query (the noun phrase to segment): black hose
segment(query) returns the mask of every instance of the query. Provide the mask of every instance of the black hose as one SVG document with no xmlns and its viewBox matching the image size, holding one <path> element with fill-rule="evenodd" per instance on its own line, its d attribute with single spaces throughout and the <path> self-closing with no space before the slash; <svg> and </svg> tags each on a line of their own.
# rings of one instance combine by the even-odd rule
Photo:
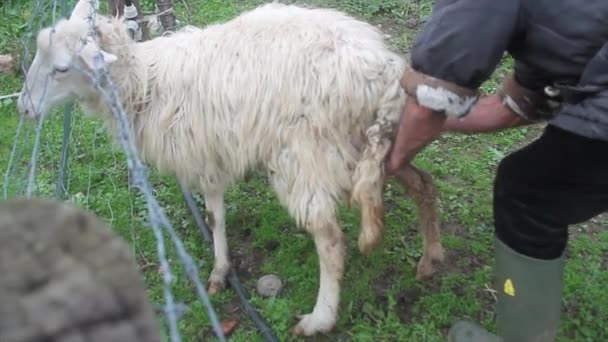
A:
<svg viewBox="0 0 608 342">
<path fill-rule="evenodd" d="M 249 297 L 247 293 L 244 289 L 236 273 L 233 268 L 231 268 L 228 277 L 228 281 L 239 297 L 249 316 L 253 323 L 255 324 L 266 342 L 279 342 L 278 338 L 273 334 L 272 330 L 264 319 L 251 305 L 249 302 Z M 186 191 L 180 182 L 178 182 L 186 203 L 194 218 L 196 224 L 204 240 L 209 244 L 210 248 L 213 248 L 213 242 L 211 234 L 207 226 L 200 213 L 197 209 L 195 201 L 190 192 Z"/>
</svg>

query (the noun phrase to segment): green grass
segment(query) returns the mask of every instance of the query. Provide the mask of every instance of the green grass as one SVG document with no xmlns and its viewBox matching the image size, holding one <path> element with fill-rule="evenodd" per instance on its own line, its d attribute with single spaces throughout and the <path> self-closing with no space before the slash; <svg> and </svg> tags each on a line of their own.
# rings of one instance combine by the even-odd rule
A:
<svg viewBox="0 0 608 342">
<path fill-rule="evenodd" d="M 369 257 L 360 256 L 356 247 L 359 218 L 357 213 L 343 206 L 339 212 L 342 225 L 348 237 L 348 249 L 339 323 L 331 333 L 313 340 L 394 341 L 444 341 L 448 327 L 459 318 L 471 318 L 494 330 L 494 300 L 488 288 L 492 286 L 492 244 L 491 191 L 495 168 L 500 159 L 538 135 L 542 127 L 529 127 L 499 133 L 473 136 L 447 135 L 432 144 L 416 158 L 415 163 L 431 172 L 440 190 L 443 242 L 449 256 L 443 271 L 427 282 L 414 281 L 416 263 L 421 255 L 421 238 L 414 204 L 395 183 L 390 183 L 386 191 L 387 215 L 387 235 L 382 247 Z M 295 229 L 293 222 L 281 206 L 261 175 L 254 174 L 251 178 L 232 187 L 227 194 L 227 227 L 232 260 L 252 297 L 251 302 L 269 322 L 281 340 L 294 340 L 288 330 L 295 322 L 295 314 L 308 312 L 313 308 L 318 286 L 318 261 L 313 242 L 306 233 Z M 127 187 L 127 167 L 121 150 L 112 144 L 97 120 L 82 116 L 78 110 L 72 120 L 74 131 L 70 140 L 68 200 L 99 215 L 130 243 L 148 285 L 151 301 L 162 302 L 162 283 L 154 237 L 147 225 L 147 212 L 144 199 Z M 563 313 L 559 341 L 599 341 L 608 339 L 608 295 L 602 285 L 608 284 L 608 233 L 599 229 L 608 223 L 604 217 L 574 228 L 569 251 Z M 312 4 L 339 8 L 381 26 L 390 36 L 390 42 L 397 49 L 406 50 L 433 4 L 427 0 L 403 8 L 403 1 L 312 0 Z M 151 179 L 157 196 L 194 259 L 199 262 L 202 281 L 206 280 L 212 266 L 213 256 L 201 239 L 173 178 L 159 176 L 152 168 Z M 213 340 L 206 311 L 197 298 L 176 257 L 173 248 L 169 248 L 171 267 L 177 279 L 173 288 L 176 299 L 189 305 L 190 311 L 178 322 L 185 341 Z M 43 196 L 53 196 L 60 162 L 63 120 L 60 108 L 45 124 L 36 183 L 38 193 Z M 187 16 L 182 1 L 175 1 L 180 21 L 201 25 L 224 21 L 263 1 L 211 0 L 187 0 L 190 12 Z M 213 299 L 221 319 L 237 318 L 240 323 L 231 341 L 261 341 L 260 337 L 242 309 L 234 292 L 229 288 Z M 31 4 L 10 7 L 9 15 L 0 24 L 0 53 L 12 52 L 20 46 L 17 37 L 27 31 L 23 24 L 31 12 Z M 6 171 L 18 121 L 14 101 L 0 102 L 0 166 Z M 18 150 L 23 152 L 9 178 L 11 193 L 22 192 L 31 154 L 33 128 L 27 123 L 23 129 L 31 134 Z M 255 294 L 256 279 L 267 273 L 278 274 L 286 286 L 277 299 L 262 299 Z M 21 88 L 21 76 L 0 75 L 0 94 L 13 93 Z M 483 89 L 488 92 L 495 90 L 499 79 L 511 69 L 511 59 L 505 59 L 491 80 L 484 84 Z"/>
</svg>

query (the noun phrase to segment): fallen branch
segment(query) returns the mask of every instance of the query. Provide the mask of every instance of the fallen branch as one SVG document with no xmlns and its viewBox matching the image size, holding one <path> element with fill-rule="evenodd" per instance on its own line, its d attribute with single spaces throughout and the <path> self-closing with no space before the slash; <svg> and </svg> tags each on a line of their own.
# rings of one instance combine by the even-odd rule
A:
<svg viewBox="0 0 608 342">
<path fill-rule="evenodd" d="M 17 92 L 17 93 L 10 94 L 8 95 L 4 95 L 0 96 L 0 101 L 6 99 L 8 99 L 18 97 L 20 96 L 21 92 Z"/>
</svg>

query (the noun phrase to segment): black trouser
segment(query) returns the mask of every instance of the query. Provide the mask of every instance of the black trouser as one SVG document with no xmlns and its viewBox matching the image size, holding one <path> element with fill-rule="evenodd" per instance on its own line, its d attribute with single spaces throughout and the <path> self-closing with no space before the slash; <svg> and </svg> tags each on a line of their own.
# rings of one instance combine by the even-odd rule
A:
<svg viewBox="0 0 608 342">
<path fill-rule="evenodd" d="M 529 145 L 511 154 L 502 160 L 498 167 L 494 189 L 494 209 L 495 233 L 500 240 L 519 253 L 539 259 L 553 259 L 561 256 L 566 247 L 568 238 L 568 226 L 586 221 L 608 210 L 608 142 L 593 140 L 573 134 L 549 124 L 541 137 Z"/>
</svg>

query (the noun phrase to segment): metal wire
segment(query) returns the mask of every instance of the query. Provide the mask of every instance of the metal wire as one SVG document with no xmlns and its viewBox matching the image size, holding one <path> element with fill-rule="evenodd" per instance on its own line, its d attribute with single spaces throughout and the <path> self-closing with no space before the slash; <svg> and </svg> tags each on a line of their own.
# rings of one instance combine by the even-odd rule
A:
<svg viewBox="0 0 608 342">
<path fill-rule="evenodd" d="M 233 268 L 231 268 L 228 277 L 228 281 L 239 297 L 247 313 L 262 335 L 267 342 L 278 342 L 279 340 L 263 317 L 255 310 L 249 302 L 249 297 L 247 293 L 244 289 L 236 273 Z M 196 206 L 195 200 L 190 192 L 180 183 L 179 184 L 184 200 L 192 215 L 204 241 L 208 243 L 209 247 L 213 249 L 213 242 L 211 234 L 205 222 Z"/>
<path fill-rule="evenodd" d="M 172 241 L 178 256 L 188 276 L 195 286 L 197 295 L 206 308 L 214 332 L 220 341 L 225 340 L 216 312 L 200 279 L 197 267 L 153 194 L 153 189 L 148 179 L 148 170 L 139 158 L 127 117 L 118 96 L 118 90 L 109 76 L 108 67 L 99 52 L 97 58 L 97 66 L 94 73 L 79 70 L 88 76 L 91 82 L 108 105 L 117 124 L 119 141 L 125 154 L 128 168 L 134 184 L 144 196 L 148 209 L 149 223 L 157 242 L 157 252 L 160 264 L 163 270 L 163 293 L 165 300 L 164 312 L 168 320 L 170 340 L 175 342 L 182 341 L 178 330 L 177 321 L 180 310 L 176 305 L 171 288 L 173 277 L 168 261 L 163 232 L 167 233 Z M 69 142 L 71 131 L 72 106 L 69 104 L 64 107 L 64 127 L 60 169 L 55 191 L 56 196 L 62 196 L 66 191 L 66 172 L 69 156 Z M 52 16 L 54 23 L 57 6 L 57 0 L 45 3 L 41 0 L 36 0 L 33 12 L 26 25 L 26 33 L 21 39 L 23 47 L 22 69 L 25 74 L 28 68 L 27 64 L 31 56 L 28 45 L 29 39 L 35 35 L 34 19 L 46 18 L 44 9 L 46 4 L 53 7 Z M 37 165 L 40 148 L 41 133 L 45 119 L 40 118 L 36 126 L 36 134 L 28 172 L 26 192 L 27 198 L 35 195 L 36 187 Z M 22 131 L 23 119 L 22 117 L 16 133 L 14 143 L 5 177 L 5 182 L 3 190 L 4 196 L 8 198 L 9 178 L 14 170 L 15 161 L 18 153 L 18 144 Z M 95 39 L 94 28 L 94 23 L 97 12 L 95 1 L 90 1 L 92 11 L 87 18 L 89 25 L 89 37 Z M 67 18 L 67 5 L 65 0 L 61 0 L 61 7 L 63 11 L 63 16 Z M 48 75 L 39 75 L 45 82 L 42 86 L 47 90 Z M 30 96 L 27 87 L 24 91 L 24 96 Z"/>
<path fill-rule="evenodd" d="M 108 66 L 98 50 L 95 57 L 94 75 L 90 75 L 95 87 L 105 99 L 118 125 L 118 139 L 126 156 L 129 171 L 133 177 L 133 185 L 140 189 L 146 200 L 149 214 L 150 223 L 158 244 L 158 252 L 163 270 L 164 294 L 167 305 L 167 318 L 169 322 L 171 341 L 181 341 L 177 326 L 176 311 L 173 296 L 170 289 L 172 278 L 166 255 L 161 228 L 162 226 L 172 239 L 181 262 L 194 285 L 197 293 L 207 310 L 214 332 L 220 341 L 226 341 L 215 311 L 205 288 L 201 282 L 199 274 L 191 256 L 187 253 L 181 240 L 165 215 L 164 211 L 154 196 L 152 187 L 148 180 L 148 170 L 138 156 L 132 130 L 119 98 L 117 89 L 109 75 Z M 90 1 L 92 12 L 87 19 L 90 23 L 89 34 L 94 40 L 94 21 L 97 13 L 94 7 L 95 1 Z"/>
<path fill-rule="evenodd" d="M 118 139 L 125 154 L 129 173 L 132 178 L 132 184 L 141 191 L 145 199 L 148 211 L 149 223 L 157 242 L 157 253 L 163 272 L 163 293 L 165 305 L 154 304 L 156 311 L 165 315 L 168 321 L 170 340 L 176 342 L 181 340 L 177 325 L 177 321 L 188 308 L 183 304 L 175 302 L 171 287 L 173 276 L 169 266 L 163 232 L 167 233 L 175 246 L 178 256 L 190 279 L 194 283 L 197 295 L 205 306 L 215 334 L 221 342 L 225 340 L 216 312 L 200 279 L 198 269 L 165 214 L 163 209 L 154 196 L 154 191 L 148 179 L 148 169 L 139 158 L 127 116 L 119 99 L 118 90 L 109 75 L 108 66 L 98 52 L 97 67 L 93 73 L 83 70 L 78 70 L 88 77 L 104 99 L 118 125 Z M 63 132 L 60 165 L 54 193 L 56 198 L 64 198 L 68 192 L 67 177 L 69 162 L 69 143 L 74 131 L 72 126 L 74 103 L 69 103 L 63 107 Z M 249 302 L 249 297 L 242 285 L 235 271 L 231 269 L 227 279 L 231 286 L 237 294 L 250 318 L 266 341 L 272 342 L 279 341 L 267 323 Z M 25 191 L 28 197 L 34 195 L 36 188 L 36 172 L 40 146 L 40 142 L 44 119 L 42 117 L 36 125 L 34 146 L 30 162 Z M 26 34 L 22 37 L 23 51 L 21 68 L 25 74 L 28 68 L 27 64 L 31 57 L 27 42 L 34 35 L 34 18 L 44 18 L 45 3 L 41 0 L 36 0 L 33 12 L 26 25 Z M 185 202 L 191 213 L 203 239 L 213 249 L 213 241 L 208 228 L 198 210 L 192 194 L 179 183 Z M 21 118 L 16 133 L 3 188 L 4 199 L 7 198 L 9 190 L 9 177 L 14 171 L 15 161 L 19 161 L 17 145 L 22 133 L 23 118 Z M 55 10 L 60 6 L 63 17 L 70 17 L 66 0 L 52 0 L 52 21 L 55 22 Z M 95 38 L 93 26 L 97 11 L 90 0 L 93 10 L 87 19 L 90 25 L 89 36 Z M 28 89 L 24 89 L 25 96 L 29 95 Z M 44 82 L 48 82 L 48 77 L 44 77 Z M 127 5 L 132 1 L 126 0 Z"/>
</svg>

